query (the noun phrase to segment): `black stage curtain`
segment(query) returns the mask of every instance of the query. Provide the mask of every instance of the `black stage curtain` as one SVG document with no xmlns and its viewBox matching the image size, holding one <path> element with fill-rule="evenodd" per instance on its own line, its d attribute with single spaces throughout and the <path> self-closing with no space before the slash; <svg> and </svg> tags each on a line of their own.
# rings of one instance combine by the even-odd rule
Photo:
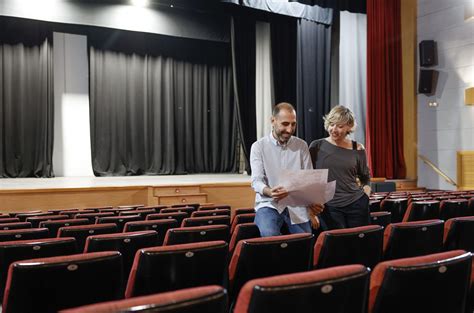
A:
<svg viewBox="0 0 474 313">
<path fill-rule="evenodd" d="M 270 23 L 271 33 L 272 68 L 273 74 L 273 85 L 274 89 L 275 103 L 286 102 L 296 105 L 296 58 L 297 36 L 297 19 L 291 18 L 273 18 Z"/>
<path fill-rule="evenodd" d="M 53 96 L 53 70 L 51 33 L 43 23 L 34 21 L 14 19 L 2 17 L 0 21 L 0 151 L 0 177 L 54 177 L 52 166 L 54 101 Z"/>
<path fill-rule="evenodd" d="M 324 123 L 322 117 L 329 112 L 330 106 L 330 85 L 331 29 L 332 27 L 300 19 L 298 22 L 297 53 L 297 96 L 298 136 L 309 143 L 314 140 L 325 136 Z"/>
<path fill-rule="evenodd" d="M 256 92 L 255 88 L 256 80 L 256 51 L 255 28 L 255 19 L 248 19 L 244 16 L 238 15 L 232 18 L 231 33 L 231 38 L 233 63 L 234 83 L 235 100 L 237 104 L 239 123 L 240 136 L 246 160 L 246 170 L 249 175 L 251 173 L 249 161 L 251 145 L 256 141 Z"/>
<path fill-rule="evenodd" d="M 90 88 L 92 156 L 94 173 L 98 176 L 235 172 L 237 168 L 236 151 L 237 129 L 235 113 L 229 50 L 227 44 L 119 31 L 110 34 L 97 32 L 89 37 L 90 50 Z"/>
</svg>

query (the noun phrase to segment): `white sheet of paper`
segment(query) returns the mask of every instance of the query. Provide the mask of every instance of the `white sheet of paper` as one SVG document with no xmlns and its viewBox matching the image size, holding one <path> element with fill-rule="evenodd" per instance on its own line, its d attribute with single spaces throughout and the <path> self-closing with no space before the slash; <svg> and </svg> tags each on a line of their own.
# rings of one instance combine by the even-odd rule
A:
<svg viewBox="0 0 474 313">
<path fill-rule="evenodd" d="M 306 206 L 317 203 L 323 204 L 331 200 L 334 196 L 336 184 L 335 180 L 331 182 L 327 183 L 328 169 L 318 169 L 316 170 L 282 170 L 279 177 L 279 185 L 284 187 L 288 192 L 288 196 L 278 202 L 277 207 L 282 208 L 289 206 Z"/>
</svg>

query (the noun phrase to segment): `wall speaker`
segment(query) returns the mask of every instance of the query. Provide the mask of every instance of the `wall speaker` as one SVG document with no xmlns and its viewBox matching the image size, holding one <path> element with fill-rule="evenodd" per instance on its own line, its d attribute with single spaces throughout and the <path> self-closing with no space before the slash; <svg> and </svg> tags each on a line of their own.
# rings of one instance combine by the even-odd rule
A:
<svg viewBox="0 0 474 313">
<path fill-rule="evenodd" d="M 432 40 L 424 40 L 419 43 L 419 47 L 420 65 L 424 67 L 427 67 L 437 65 L 436 41 Z"/>
<path fill-rule="evenodd" d="M 434 70 L 429 70 L 421 69 L 419 75 L 419 81 L 418 92 L 424 94 L 430 95 L 431 94 L 435 94 L 438 75 L 438 71 Z"/>
</svg>

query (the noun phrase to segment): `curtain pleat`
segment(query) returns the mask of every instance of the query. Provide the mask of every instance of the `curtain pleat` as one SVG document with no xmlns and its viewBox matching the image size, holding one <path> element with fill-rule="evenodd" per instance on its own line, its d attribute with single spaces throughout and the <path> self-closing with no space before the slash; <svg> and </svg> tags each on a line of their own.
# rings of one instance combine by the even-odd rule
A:
<svg viewBox="0 0 474 313">
<path fill-rule="evenodd" d="M 196 63 L 173 58 L 168 56 L 132 54 L 106 50 L 90 47 L 91 128 L 93 165 L 95 176 L 118 175 L 141 175 L 236 172 L 236 142 L 237 138 L 232 83 L 232 73 L 229 65 Z"/>
<path fill-rule="evenodd" d="M 367 113 L 366 146 L 369 158 L 369 164 L 375 177 L 384 177 L 390 179 L 405 178 L 406 172 L 403 150 L 403 105 L 401 67 L 401 37 L 400 14 L 400 0 L 367 0 L 367 23 L 368 27 L 367 44 Z"/>
<path fill-rule="evenodd" d="M 285 18 L 271 20 L 271 41 L 272 65 L 275 103 L 286 102 L 296 105 L 296 57 L 297 35 L 297 19 Z"/>
<path fill-rule="evenodd" d="M 367 99 L 367 83 L 366 85 L 367 77 L 366 73 L 367 67 L 367 53 L 366 49 L 367 27 L 366 15 L 346 12 L 340 12 L 340 19 L 339 76 L 339 103 L 352 109 L 356 117 L 357 122 L 357 126 L 353 136 L 354 140 L 365 145 L 365 139 L 366 119 L 367 111 L 366 107 Z"/>
<path fill-rule="evenodd" d="M 330 105 L 330 69 L 331 27 L 301 19 L 298 22 L 297 45 L 297 103 L 296 107 L 298 120 L 298 136 L 309 143 L 314 140 L 325 136 L 324 123 L 322 117 L 329 111 Z"/>
<path fill-rule="evenodd" d="M 252 19 L 248 19 L 244 16 L 235 16 L 232 18 L 231 31 L 232 59 L 233 75 L 233 85 L 235 97 L 239 133 L 245 158 L 245 165 L 246 171 L 250 176 L 251 172 L 249 160 L 251 145 L 257 140 L 256 121 L 255 117 L 256 111 L 256 58 L 255 21 Z"/>
<path fill-rule="evenodd" d="M 52 162 L 54 114 L 53 91 L 53 66 L 51 41 L 34 22 L 15 24 L 1 20 L 0 25 L 3 33 L 0 37 L 0 177 L 54 177 Z M 24 42 L 17 38 L 13 40 L 11 37 L 16 28 L 29 34 L 23 38 Z"/>
<path fill-rule="evenodd" d="M 271 122 L 269 117 L 271 116 L 274 103 L 272 100 L 272 70 L 270 32 L 270 24 L 265 22 L 257 22 L 256 25 L 256 100 L 256 110 L 257 138 L 260 138 L 269 134 L 271 130 Z"/>
</svg>

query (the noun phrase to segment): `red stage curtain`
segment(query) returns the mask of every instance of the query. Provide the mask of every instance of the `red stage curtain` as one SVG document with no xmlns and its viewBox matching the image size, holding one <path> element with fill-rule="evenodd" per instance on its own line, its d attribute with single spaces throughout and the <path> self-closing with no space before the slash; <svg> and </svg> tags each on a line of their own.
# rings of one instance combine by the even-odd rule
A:
<svg viewBox="0 0 474 313">
<path fill-rule="evenodd" d="M 405 178 L 406 172 L 403 150 L 403 109 L 402 86 L 401 34 L 400 17 L 400 0 L 367 0 L 367 96 L 366 146 L 370 166 L 373 177 L 384 177 L 389 179 L 400 178 Z"/>
</svg>

